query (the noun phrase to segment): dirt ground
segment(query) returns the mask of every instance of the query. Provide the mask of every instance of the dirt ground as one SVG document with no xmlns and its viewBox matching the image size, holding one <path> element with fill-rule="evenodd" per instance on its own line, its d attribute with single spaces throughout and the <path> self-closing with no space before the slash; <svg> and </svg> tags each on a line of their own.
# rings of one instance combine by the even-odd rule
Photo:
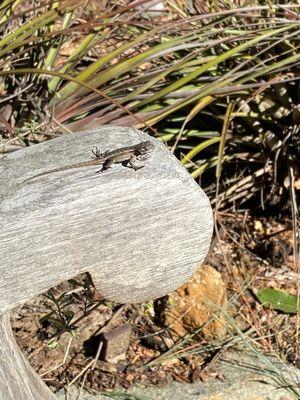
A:
<svg viewBox="0 0 300 400">
<path fill-rule="evenodd" d="M 219 232 L 213 239 L 211 248 L 204 265 L 190 281 L 176 292 L 165 298 L 138 305 L 119 305 L 104 300 L 96 293 L 85 275 L 76 278 L 77 282 L 73 281 L 67 282 L 36 298 L 15 311 L 12 320 L 13 329 L 18 343 L 33 367 L 54 392 L 66 385 L 74 384 L 98 391 L 120 387 L 128 388 L 135 383 L 160 386 L 171 380 L 182 382 L 193 382 L 219 376 L 213 364 L 218 355 L 226 349 L 234 347 L 240 330 L 256 345 L 259 351 L 278 355 L 285 361 L 299 367 L 299 342 L 297 318 L 295 314 L 289 314 L 263 307 L 255 296 L 257 289 L 270 287 L 282 290 L 291 294 L 297 294 L 299 260 L 295 263 L 293 251 L 293 231 L 289 217 L 280 219 L 270 216 L 255 216 L 245 213 L 221 213 L 218 218 Z M 112 361 L 100 352 L 104 333 L 125 325 L 131 327 L 123 339 L 124 348 L 120 358 Z M 122 341 L 122 334 L 117 341 Z"/>
</svg>

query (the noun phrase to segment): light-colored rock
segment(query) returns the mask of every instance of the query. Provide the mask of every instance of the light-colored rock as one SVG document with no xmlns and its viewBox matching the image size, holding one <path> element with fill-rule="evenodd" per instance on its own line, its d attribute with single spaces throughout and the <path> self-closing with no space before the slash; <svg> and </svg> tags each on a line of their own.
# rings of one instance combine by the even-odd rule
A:
<svg viewBox="0 0 300 400">
<path fill-rule="evenodd" d="M 226 334 L 226 323 L 220 310 L 226 311 L 227 301 L 226 286 L 222 278 L 220 273 L 208 265 L 203 265 L 193 276 L 190 280 L 170 295 L 166 309 L 164 311 L 164 324 L 169 327 L 173 336 L 182 337 L 189 332 L 196 330 L 202 327 L 199 333 L 206 339 L 213 339 L 211 338 L 222 339 Z"/>
<path fill-rule="evenodd" d="M 164 387 L 139 387 L 137 385 L 126 391 L 120 388 L 115 389 L 117 392 L 126 394 L 128 399 L 131 393 L 133 399 L 154 400 L 298 400 L 300 397 L 300 373 L 299 369 L 289 366 L 275 359 L 264 356 L 258 357 L 253 353 L 242 353 L 230 352 L 223 355 L 222 359 L 213 367 L 218 371 L 218 375 L 224 377 L 221 379 L 210 379 L 204 382 L 198 382 L 191 384 L 184 384 L 176 382 L 172 382 Z M 107 400 L 108 396 L 100 395 L 91 395 L 85 392 L 81 394 L 81 400 Z M 73 400 L 78 399 L 78 390 L 73 386 L 69 392 L 68 400 Z M 58 399 L 65 399 L 65 393 L 62 391 L 58 393 Z"/>
</svg>

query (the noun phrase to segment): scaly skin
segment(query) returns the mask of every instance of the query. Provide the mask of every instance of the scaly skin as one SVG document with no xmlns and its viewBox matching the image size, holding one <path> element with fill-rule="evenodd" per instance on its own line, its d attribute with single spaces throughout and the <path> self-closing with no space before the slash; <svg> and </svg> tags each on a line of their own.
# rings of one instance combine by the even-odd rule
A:
<svg viewBox="0 0 300 400">
<path fill-rule="evenodd" d="M 94 153 L 95 159 L 74 164 L 69 165 L 43 172 L 25 180 L 25 182 L 38 177 L 66 170 L 79 168 L 92 166 L 97 165 L 102 165 L 102 169 L 96 172 L 102 172 L 108 169 L 115 163 L 122 163 L 126 165 L 129 163 L 132 168 L 136 170 L 142 168 L 145 164 L 137 164 L 136 161 L 140 162 L 147 160 L 150 156 L 155 146 L 151 141 L 146 141 L 138 144 L 113 150 L 100 153 L 98 149 Z"/>
</svg>

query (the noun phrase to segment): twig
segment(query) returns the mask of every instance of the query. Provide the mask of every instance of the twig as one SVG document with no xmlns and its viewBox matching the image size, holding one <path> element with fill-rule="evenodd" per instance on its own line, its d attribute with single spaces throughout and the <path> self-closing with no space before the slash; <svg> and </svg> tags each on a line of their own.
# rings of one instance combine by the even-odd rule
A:
<svg viewBox="0 0 300 400">
<path fill-rule="evenodd" d="M 42 377 L 57 369 L 61 366 L 65 364 L 70 348 L 71 344 L 73 340 L 73 337 L 71 336 L 65 352 L 65 354 L 62 362 L 58 364 L 49 370 L 44 372 L 45 373 L 40 374 L 40 377 Z"/>
</svg>

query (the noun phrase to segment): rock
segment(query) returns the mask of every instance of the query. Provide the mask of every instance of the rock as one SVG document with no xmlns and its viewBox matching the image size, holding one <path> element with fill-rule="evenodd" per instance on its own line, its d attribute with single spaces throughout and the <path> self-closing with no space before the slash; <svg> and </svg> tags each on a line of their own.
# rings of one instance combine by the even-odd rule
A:
<svg viewBox="0 0 300 400">
<path fill-rule="evenodd" d="M 164 387 L 154 387 L 132 386 L 129 391 L 122 388 L 115 389 L 120 399 L 124 392 L 124 398 L 155 400 L 249 400 L 292 400 L 300 398 L 299 389 L 300 374 L 299 369 L 285 364 L 276 358 L 267 357 L 262 354 L 258 356 L 253 352 L 248 352 L 244 353 L 231 351 L 222 355 L 221 359 L 217 361 L 216 367 L 224 377 L 224 380 L 216 379 L 211 379 L 205 382 L 198 381 L 192 384 L 185 383 L 171 382 Z M 86 400 L 105 400 L 112 393 L 92 395 L 74 387 L 68 393 L 68 399 L 73 400 L 78 399 L 80 390 L 80 396 Z M 62 389 L 57 395 L 58 399 L 65 399 L 65 393 Z"/>
<path fill-rule="evenodd" d="M 126 353 L 129 346 L 130 338 L 132 329 L 129 324 L 124 324 L 121 326 L 119 326 L 106 333 L 103 333 L 102 338 L 103 346 L 101 354 L 101 358 L 106 361 L 112 363 L 116 363 L 126 358 Z"/>
<path fill-rule="evenodd" d="M 225 311 L 227 307 L 227 300 L 226 287 L 220 273 L 208 265 L 203 265 L 186 284 L 182 286 L 170 295 L 168 303 L 163 313 L 164 324 L 169 327 L 174 336 L 181 337 L 193 330 L 198 329 L 202 326 L 201 332 L 201 336 L 208 340 L 214 338 L 219 339 L 225 338 L 226 333 L 226 324 L 223 315 L 219 311 L 221 307 Z"/>
</svg>

